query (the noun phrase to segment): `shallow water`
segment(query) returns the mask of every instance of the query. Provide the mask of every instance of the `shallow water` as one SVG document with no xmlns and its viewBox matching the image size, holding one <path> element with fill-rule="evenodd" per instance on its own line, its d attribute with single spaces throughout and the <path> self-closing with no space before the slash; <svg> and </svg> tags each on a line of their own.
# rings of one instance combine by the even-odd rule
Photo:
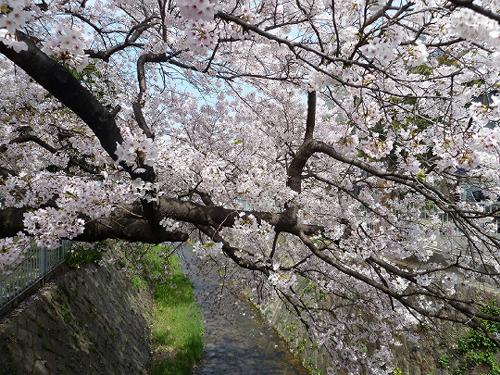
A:
<svg viewBox="0 0 500 375">
<path fill-rule="evenodd" d="M 304 375 L 308 373 L 301 364 L 290 355 L 285 344 L 259 315 L 252 305 L 233 293 L 224 293 L 223 298 L 219 298 L 222 280 L 218 275 L 215 269 L 208 266 L 198 259 L 187 249 L 180 255 L 184 271 L 193 282 L 197 300 L 203 312 L 205 327 L 203 359 L 194 373 L 198 375 L 249 374 L 282 375 Z"/>
</svg>

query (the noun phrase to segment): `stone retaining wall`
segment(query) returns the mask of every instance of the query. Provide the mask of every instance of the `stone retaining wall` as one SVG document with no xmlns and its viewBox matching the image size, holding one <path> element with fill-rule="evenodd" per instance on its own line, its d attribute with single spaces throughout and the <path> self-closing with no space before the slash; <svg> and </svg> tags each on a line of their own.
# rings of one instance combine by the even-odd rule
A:
<svg viewBox="0 0 500 375">
<path fill-rule="evenodd" d="M 436 323 L 439 328 L 440 335 L 436 335 L 436 331 L 430 331 L 426 334 L 422 332 L 423 336 L 421 341 L 414 343 L 404 337 L 399 338 L 400 346 L 392 348 L 396 367 L 399 371 L 394 372 L 406 375 L 452 375 L 452 371 L 446 368 L 442 368 L 439 363 L 440 354 L 448 354 L 467 330 L 467 327 L 440 321 Z M 323 349 L 318 347 L 309 340 L 308 333 L 295 315 L 286 308 L 282 300 L 274 297 L 266 300 L 258 304 L 255 298 L 252 300 L 272 326 L 284 339 L 288 344 L 291 350 L 309 369 L 314 369 L 313 374 L 325 374 L 328 367 L 333 367 L 336 375 L 347 375 L 347 371 L 339 367 L 340 361 L 336 353 L 328 353 Z M 474 296 L 479 299 L 500 301 L 500 292 L 484 284 L 470 284 L 460 286 L 461 293 L 460 297 L 466 300 Z M 454 368 L 456 360 L 450 359 L 450 368 Z M 370 375 L 369 371 L 364 371 L 359 375 Z"/>
<path fill-rule="evenodd" d="M 126 272 L 111 264 L 106 263 L 102 266 L 88 265 L 77 270 L 68 270 L 45 286 L 35 295 L 30 297 L 0 322 L 0 375 L 16 375 L 35 374 L 39 375 L 74 374 L 147 374 L 150 361 L 150 330 L 148 313 L 152 301 L 145 291 L 140 292 L 134 289 Z"/>
<path fill-rule="evenodd" d="M 265 304 L 258 306 L 265 317 L 276 330 L 285 340 L 288 344 L 291 350 L 303 363 L 307 367 L 313 371 L 313 374 L 327 374 L 327 368 L 335 368 L 338 375 L 348 375 L 347 371 L 339 367 L 340 359 L 337 353 L 329 353 L 317 346 L 309 340 L 308 333 L 298 320 L 295 315 L 286 309 L 282 301 L 278 299 L 272 299 Z M 437 367 L 437 356 L 434 349 L 439 347 L 430 336 L 423 348 L 402 338 L 401 346 L 394 348 L 393 354 L 396 362 L 396 367 L 400 369 L 402 374 L 407 375 L 425 375 L 429 374 L 438 375 L 451 375 L 447 372 Z M 370 371 L 364 371 L 359 375 L 369 375 Z"/>
</svg>

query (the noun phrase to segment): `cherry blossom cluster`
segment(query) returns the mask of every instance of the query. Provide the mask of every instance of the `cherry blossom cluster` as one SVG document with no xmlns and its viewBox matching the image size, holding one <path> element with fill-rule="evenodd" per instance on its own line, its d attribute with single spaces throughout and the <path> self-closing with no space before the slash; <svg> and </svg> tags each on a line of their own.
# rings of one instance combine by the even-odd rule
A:
<svg viewBox="0 0 500 375">
<path fill-rule="evenodd" d="M 260 222 L 252 215 L 241 213 L 233 228 L 224 229 L 223 233 L 235 243 L 237 247 L 247 252 L 254 254 L 257 259 L 265 260 L 266 255 L 271 251 L 270 245 L 271 246 L 275 233 L 273 227 L 269 224 L 265 222 Z M 279 266 L 276 264 L 276 271 Z"/>
<path fill-rule="evenodd" d="M 26 43 L 17 40 L 15 34 L 16 30 L 20 30 L 31 17 L 31 11 L 25 10 L 29 4 L 29 2 L 25 0 L 2 0 L 0 3 L 0 41 L 1 41 L 12 48 L 16 51 L 20 51 L 28 49 Z"/>
<path fill-rule="evenodd" d="M 199 20 L 208 21 L 213 20 L 215 12 L 214 4 L 209 0 L 178 0 L 177 4 L 183 17 L 197 21 Z"/>
<path fill-rule="evenodd" d="M 380 159 L 389 155 L 393 148 L 393 140 L 389 138 L 384 139 L 378 138 L 373 138 L 361 143 L 359 149 L 366 153 L 370 157 L 374 159 Z"/>
<path fill-rule="evenodd" d="M 400 37 L 395 35 L 391 38 L 387 37 L 383 38 L 379 37 L 375 37 L 368 45 L 361 47 L 361 50 L 366 58 L 370 59 L 374 59 L 383 66 L 386 66 L 390 64 L 397 51 L 397 47 L 400 42 Z"/>
<path fill-rule="evenodd" d="M 407 48 L 408 54 L 407 60 L 410 67 L 416 67 L 426 63 L 429 55 L 427 48 L 421 41 L 417 41 L 415 45 L 410 46 Z"/>
<path fill-rule="evenodd" d="M 497 51 L 500 50 L 500 27 L 498 23 L 469 9 L 460 9 L 452 15 L 450 25 L 450 31 L 467 39 L 467 40 L 481 42 L 495 48 Z M 496 53 L 495 56 L 499 56 Z"/>
<path fill-rule="evenodd" d="M 83 70 L 88 63 L 88 56 L 83 52 L 86 44 L 85 38 L 85 34 L 83 31 L 76 28 L 70 28 L 63 26 L 57 26 L 57 27 L 52 38 L 44 43 L 44 51 L 48 54 L 70 65 L 79 71 Z"/>
<path fill-rule="evenodd" d="M 160 191 L 159 190 L 158 184 L 144 181 L 141 179 L 137 178 L 132 181 L 131 186 L 131 192 L 134 198 L 133 200 L 138 199 L 143 199 L 149 202 L 156 201 L 158 200 L 158 198 L 164 195 L 164 192 Z"/>
<path fill-rule="evenodd" d="M 130 137 L 122 143 L 118 143 L 116 149 L 117 163 L 123 162 L 129 166 L 133 167 L 138 173 L 140 170 L 139 164 L 153 166 L 158 152 L 155 144 L 153 140 L 144 136 L 135 138 Z"/>
<path fill-rule="evenodd" d="M 25 228 L 31 235 L 36 236 L 36 243 L 38 247 L 55 248 L 59 246 L 61 238 L 71 239 L 84 232 L 84 220 L 80 218 L 73 212 L 62 209 L 58 209 L 49 207 L 30 212 L 24 214 L 24 220 Z"/>
<path fill-rule="evenodd" d="M 60 207 L 64 207 L 64 211 L 75 214 L 83 211 L 83 207 L 86 207 L 85 214 L 92 220 L 109 216 L 114 207 L 110 203 L 110 189 L 111 187 L 101 182 L 93 181 L 84 182 L 80 181 L 74 181 L 59 189 L 59 196 L 57 200 L 57 205 Z"/>
<path fill-rule="evenodd" d="M 28 236 L 21 232 L 14 238 L 10 237 L 0 239 L 0 272 L 8 274 L 13 267 L 23 259 L 26 253 L 26 249 L 31 245 L 32 239 Z"/>
<path fill-rule="evenodd" d="M 62 176 L 55 176 L 45 172 L 38 173 L 34 175 L 28 174 L 24 172 L 17 176 L 9 176 L 0 187 L 0 191 L 3 202 L 2 206 L 9 207 L 20 207 L 27 206 L 35 207 L 46 202 L 60 192 L 60 186 L 68 180 Z"/>
<path fill-rule="evenodd" d="M 185 31 L 186 37 L 185 41 L 183 42 L 183 46 L 187 49 L 194 55 L 204 55 L 215 47 L 217 43 L 217 36 L 214 30 L 214 23 L 201 19 L 199 20 L 188 20 Z"/>
</svg>

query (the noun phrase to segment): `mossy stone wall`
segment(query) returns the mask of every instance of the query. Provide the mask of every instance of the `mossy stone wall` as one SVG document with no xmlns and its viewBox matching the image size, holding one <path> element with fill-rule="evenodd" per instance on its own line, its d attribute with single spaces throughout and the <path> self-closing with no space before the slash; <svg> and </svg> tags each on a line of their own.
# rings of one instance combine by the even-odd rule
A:
<svg viewBox="0 0 500 375">
<path fill-rule="evenodd" d="M 0 375 L 16 375 L 35 374 L 39 375 L 76 374 L 147 374 L 150 366 L 150 319 L 147 312 L 151 310 L 151 299 L 146 289 L 142 290 L 133 287 L 126 271 L 109 262 L 105 258 L 102 265 L 88 264 L 76 270 L 70 270 L 59 276 L 21 304 L 18 308 L 0 320 Z"/>
</svg>

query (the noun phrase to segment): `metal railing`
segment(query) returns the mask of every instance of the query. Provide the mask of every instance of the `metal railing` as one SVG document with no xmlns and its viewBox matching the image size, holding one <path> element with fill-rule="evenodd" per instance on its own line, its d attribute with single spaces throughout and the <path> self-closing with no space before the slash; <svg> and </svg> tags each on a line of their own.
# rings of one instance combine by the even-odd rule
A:
<svg viewBox="0 0 500 375">
<path fill-rule="evenodd" d="M 63 263 L 71 246 L 70 241 L 63 241 L 62 245 L 55 249 L 39 248 L 34 245 L 27 249 L 23 259 L 15 267 L 5 274 L 0 274 L 0 312 L 9 305 L 42 280 L 58 266 Z"/>
</svg>

